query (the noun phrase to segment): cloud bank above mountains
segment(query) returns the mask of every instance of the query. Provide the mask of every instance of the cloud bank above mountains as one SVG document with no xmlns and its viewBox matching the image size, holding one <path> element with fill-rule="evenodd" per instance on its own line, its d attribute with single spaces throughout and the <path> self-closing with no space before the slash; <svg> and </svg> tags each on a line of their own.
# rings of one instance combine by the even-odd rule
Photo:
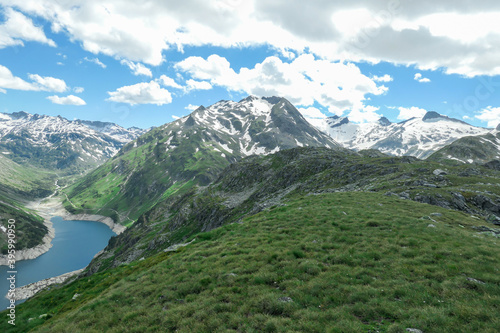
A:
<svg viewBox="0 0 500 333">
<path fill-rule="evenodd" d="M 208 45 L 227 47 L 241 47 L 268 44 L 282 51 L 310 52 L 324 59 L 379 62 L 385 61 L 403 64 L 416 64 L 419 69 L 430 69 L 445 68 L 447 72 L 470 76 L 482 74 L 500 74 L 500 65 L 496 60 L 500 55 L 500 27 L 497 23 L 500 12 L 500 3 L 496 1 L 412 1 L 408 0 L 368 1 L 316 1 L 282 0 L 274 1 L 256 0 L 252 1 L 234 0 L 204 1 L 190 0 L 180 1 L 148 1 L 134 2 L 122 0 L 29 0 L 21 2 L 13 0 L 1 0 L 0 4 L 43 18 L 50 22 L 52 31 L 66 33 L 71 39 L 80 43 L 84 49 L 96 54 L 110 55 L 155 66 L 164 61 L 163 51 L 169 49 Z M 16 37 L 54 45 L 40 29 L 29 23 L 30 19 L 12 8 L 7 8 L 8 20 L 2 27 L 12 39 L 3 43 L 16 43 Z M 17 32 L 9 27 L 20 21 L 26 21 L 23 31 Z"/>
</svg>

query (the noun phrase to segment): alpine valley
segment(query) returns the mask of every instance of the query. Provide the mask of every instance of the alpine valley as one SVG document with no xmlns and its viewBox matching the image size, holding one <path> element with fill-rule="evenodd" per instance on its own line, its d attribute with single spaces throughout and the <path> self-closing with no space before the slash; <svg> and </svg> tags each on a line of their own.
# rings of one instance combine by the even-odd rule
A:
<svg viewBox="0 0 500 333">
<path fill-rule="evenodd" d="M 17 221 L 17 243 L 16 250 L 24 250 L 38 246 L 49 231 L 41 218 L 31 209 L 26 209 L 26 203 L 55 194 L 56 190 L 99 165 L 115 154 L 125 144 L 147 131 L 136 128 L 125 129 L 115 124 L 95 121 L 70 121 L 62 117 L 42 116 L 21 111 L 10 114 L 0 113 L 0 199 L 1 225 L 6 228 L 9 217 Z M 3 255 L 7 252 L 7 233 L 0 232 L 0 247 Z"/>
<path fill-rule="evenodd" d="M 479 128 L 431 111 L 423 117 L 392 124 L 385 118 L 373 124 L 352 124 L 347 118 L 331 117 L 313 125 L 286 98 L 250 96 L 238 102 L 221 101 L 207 107 L 201 106 L 185 117 L 150 130 L 124 129 L 116 125 L 18 113 L 1 116 L 1 154 L 2 214 L 15 214 L 23 199 L 53 195 L 61 200 L 70 213 L 104 215 L 128 228 L 110 242 L 76 278 L 44 290 L 18 306 L 16 327 L 0 322 L 1 332 L 224 332 L 324 332 L 327 326 L 334 332 L 448 332 L 458 327 L 464 332 L 499 332 L 500 288 L 498 240 L 500 236 L 500 155 L 497 129 Z M 43 236 L 43 225 L 33 212 L 22 210 L 41 228 L 36 237 Z M 55 179 L 63 180 L 56 192 Z"/>
</svg>

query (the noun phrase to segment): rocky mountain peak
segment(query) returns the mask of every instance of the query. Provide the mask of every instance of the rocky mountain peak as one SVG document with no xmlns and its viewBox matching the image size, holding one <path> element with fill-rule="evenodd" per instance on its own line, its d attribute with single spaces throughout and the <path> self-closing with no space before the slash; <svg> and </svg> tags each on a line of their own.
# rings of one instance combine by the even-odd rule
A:
<svg viewBox="0 0 500 333">
<path fill-rule="evenodd" d="M 262 97 L 262 99 L 266 101 L 272 105 L 274 105 L 280 102 L 282 99 L 281 97 L 273 96 L 271 97 Z"/>
<path fill-rule="evenodd" d="M 378 121 L 379 124 L 383 126 L 388 126 L 392 124 L 386 117 L 381 117 Z"/>
<path fill-rule="evenodd" d="M 445 118 L 445 117 L 434 111 L 428 111 L 422 119 L 424 121 L 430 120 L 433 119 Z"/>
<path fill-rule="evenodd" d="M 340 117 L 336 115 L 326 118 L 326 121 L 330 128 L 340 127 L 340 126 L 349 124 L 350 122 L 348 118 L 349 117 Z"/>
<path fill-rule="evenodd" d="M 30 118 L 31 116 L 32 115 L 24 111 L 17 111 L 19 112 L 14 112 L 9 115 L 13 118 L 11 119 L 21 119 Z"/>
<path fill-rule="evenodd" d="M 247 97 L 243 99 L 238 102 L 239 103 L 251 102 L 260 99 L 256 96 L 254 95 L 251 95 L 247 96 Z"/>
</svg>

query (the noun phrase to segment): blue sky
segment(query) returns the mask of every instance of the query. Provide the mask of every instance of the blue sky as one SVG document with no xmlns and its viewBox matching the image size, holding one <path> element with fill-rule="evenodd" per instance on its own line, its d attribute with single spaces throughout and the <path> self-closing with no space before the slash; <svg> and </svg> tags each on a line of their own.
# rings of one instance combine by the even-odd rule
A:
<svg viewBox="0 0 500 333">
<path fill-rule="evenodd" d="M 125 127 L 137 126 L 144 128 L 160 125 L 187 114 L 198 105 L 208 106 L 222 99 L 239 100 L 251 94 L 259 96 L 279 95 L 289 99 L 306 117 L 345 116 L 356 122 L 374 121 L 383 115 L 395 122 L 422 115 L 431 110 L 484 127 L 493 127 L 500 123 L 500 27 L 497 23 L 500 16 L 500 2 L 484 1 L 474 4 L 469 1 L 411 1 L 407 0 L 369 1 L 315 1 L 281 0 L 147 1 L 138 3 L 122 0 L 32 0 L 28 1 L 0 0 L 0 113 L 21 111 L 83 119 L 115 122 Z"/>
</svg>

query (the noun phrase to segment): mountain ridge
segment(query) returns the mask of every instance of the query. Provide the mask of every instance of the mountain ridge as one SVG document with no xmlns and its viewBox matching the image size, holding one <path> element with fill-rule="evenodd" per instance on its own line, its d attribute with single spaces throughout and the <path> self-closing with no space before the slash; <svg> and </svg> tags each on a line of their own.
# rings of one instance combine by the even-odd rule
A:
<svg viewBox="0 0 500 333">
<path fill-rule="evenodd" d="M 70 173 L 78 173 L 85 172 L 102 163 L 117 152 L 122 146 L 146 131 L 139 129 L 125 129 L 115 124 L 94 122 L 78 120 L 71 121 L 61 116 L 54 116 L 31 114 L 24 111 L 20 111 L 9 114 L 0 112 L 0 152 L 20 164 L 28 164 L 42 168 Z M 95 126 L 99 124 L 106 124 L 102 127 Z"/>
<path fill-rule="evenodd" d="M 421 158 L 426 158 L 439 149 L 462 137 L 486 134 L 490 129 L 473 126 L 463 121 L 445 116 L 433 111 L 429 111 L 422 117 L 415 117 L 396 123 L 391 122 L 384 116 L 375 122 L 358 124 L 353 123 L 346 117 L 333 116 L 320 120 L 316 119 L 312 122 L 321 130 L 328 134 L 346 148 L 357 150 L 370 149 L 377 149 L 386 154 L 397 156 L 409 155 Z"/>
<path fill-rule="evenodd" d="M 494 161 L 500 160 L 500 136 L 499 125 L 498 127 L 485 134 L 476 136 L 467 136 L 459 139 L 433 153 L 433 154 L 428 157 L 429 160 L 438 161 L 442 163 L 477 164 L 483 164 Z"/>
</svg>

